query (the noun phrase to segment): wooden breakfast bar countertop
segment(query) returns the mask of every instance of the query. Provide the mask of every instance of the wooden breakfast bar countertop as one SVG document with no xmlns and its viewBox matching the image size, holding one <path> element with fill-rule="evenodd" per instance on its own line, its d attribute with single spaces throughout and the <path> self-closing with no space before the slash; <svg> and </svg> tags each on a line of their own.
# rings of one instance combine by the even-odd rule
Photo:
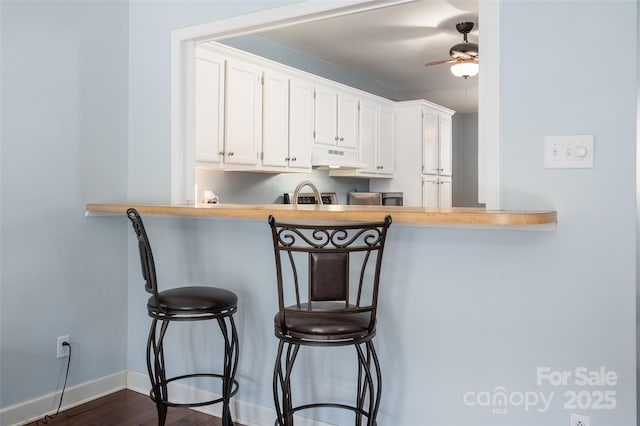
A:
<svg viewBox="0 0 640 426">
<path fill-rule="evenodd" d="M 299 205 L 295 207 L 288 204 L 225 204 L 169 205 L 131 204 L 86 204 L 86 216 L 105 214 L 124 214 L 128 208 L 134 207 L 142 214 L 152 214 L 172 216 L 179 216 L 259 219 L 266 220 L 271 213 L 280 220 L 349 221 L 380 221 L 388 214 L 392 216 L 394 223 L 402 223 L 442 227 L 463 227 L 518 229 L 553 229 L 557 221 L 557 211 L 523 211 L 489 210 L 478 208 L 435 208 L 386 206 L 332 205 Z"/>
</svg>

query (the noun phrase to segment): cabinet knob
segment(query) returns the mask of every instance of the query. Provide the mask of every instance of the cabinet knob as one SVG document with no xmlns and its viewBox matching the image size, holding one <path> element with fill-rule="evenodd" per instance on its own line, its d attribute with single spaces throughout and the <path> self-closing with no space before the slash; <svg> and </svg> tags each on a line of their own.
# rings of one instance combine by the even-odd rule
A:
<svg viewBox="0 0 640 426">
<path fill-rule="evenodd" d="M 232 151 L 228 153 L 228 156 L 233 156 L 234 154 L 234 152 Z"/>
<path fill-rule="evenodd" d="M 344 141 L 344 137 L 340 137 L 339 141 L 340 139 L 340 141 Z"/>
<path fill-rule="evenodd" d="M 291 161 L 296 161 L 296 157 L 292 157 L 294 158 L 291 158 Z"/>
<path fill-rule="evenodd" d="M 335 141 L 338 141 L 339 139 L 339 138 L 337 135 L 335 138 Z"/>
<path fill-rule="evenodd" d="M 219 156 L 224 156 L 225 152 L 224 154 L 224 151 L 221 151 L 219 152 L 218 153 Z"/>
<path fill-rule="evenodd" d="M 291 159 L 289 157 L 285 157 L 285 161 L 289 161 Z"/>
</svg>

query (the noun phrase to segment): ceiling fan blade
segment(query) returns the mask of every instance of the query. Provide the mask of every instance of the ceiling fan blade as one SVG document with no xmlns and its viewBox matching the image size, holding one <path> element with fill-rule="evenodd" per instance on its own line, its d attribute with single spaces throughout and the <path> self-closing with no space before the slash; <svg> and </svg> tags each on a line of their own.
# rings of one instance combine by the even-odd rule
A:
<svg viewBox="0 0 640 426">
<path fill-rule="evenodd" d="M 446 60 L 444 60 L 427 63 L 426 62 L 425 66 L 429 66 L 443 64 L 451 63 L 455 63 L 457 61 L 450 59 Z"/>
</svg>

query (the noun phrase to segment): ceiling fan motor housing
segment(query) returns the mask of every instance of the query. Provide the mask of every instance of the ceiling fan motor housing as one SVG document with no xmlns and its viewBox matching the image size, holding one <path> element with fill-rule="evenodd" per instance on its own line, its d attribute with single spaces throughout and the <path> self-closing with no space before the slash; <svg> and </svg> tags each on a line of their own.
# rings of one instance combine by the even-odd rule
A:
<svg viewBox="0 0 640 426">
<path fill-rule="evenodd" d="M 456 60 L 463 59 L 474 59 L 478 57 L 479 48 L 477 43 L 468 42 L 467 38 L 467 34 L 472 30 L 474 26 L 474 22 L 462 22 L 455 25 L 457 30 L 457 31 L 463 34 L 464 41 L 463 43 L 459 43 L 451 47 L 450 52 L 449 52 L 452 59 Z"/>
<path fill-rule="evenodd" d="M 479 51 L 478 44 L 470 42 L 456 44 L 450 48 L 450 55 L 452 59 L 472 59 L 477 58 Z"/>
</svg>

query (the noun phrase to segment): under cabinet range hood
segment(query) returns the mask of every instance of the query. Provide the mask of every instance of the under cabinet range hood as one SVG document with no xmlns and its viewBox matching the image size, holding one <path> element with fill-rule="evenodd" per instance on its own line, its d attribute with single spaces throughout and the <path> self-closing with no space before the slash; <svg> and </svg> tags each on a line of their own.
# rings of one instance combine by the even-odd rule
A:
<svg viewBox="0 0 640 426">
<path fill-rule="evenodd" d="M 326 146 L 322 146 L 314 145 L 312 151 L 312 165 L 314 168 L 325 169 L 357 169 L 364 168 L 365 164 L 359 161 L 357 151 Z"/>
</svg>

